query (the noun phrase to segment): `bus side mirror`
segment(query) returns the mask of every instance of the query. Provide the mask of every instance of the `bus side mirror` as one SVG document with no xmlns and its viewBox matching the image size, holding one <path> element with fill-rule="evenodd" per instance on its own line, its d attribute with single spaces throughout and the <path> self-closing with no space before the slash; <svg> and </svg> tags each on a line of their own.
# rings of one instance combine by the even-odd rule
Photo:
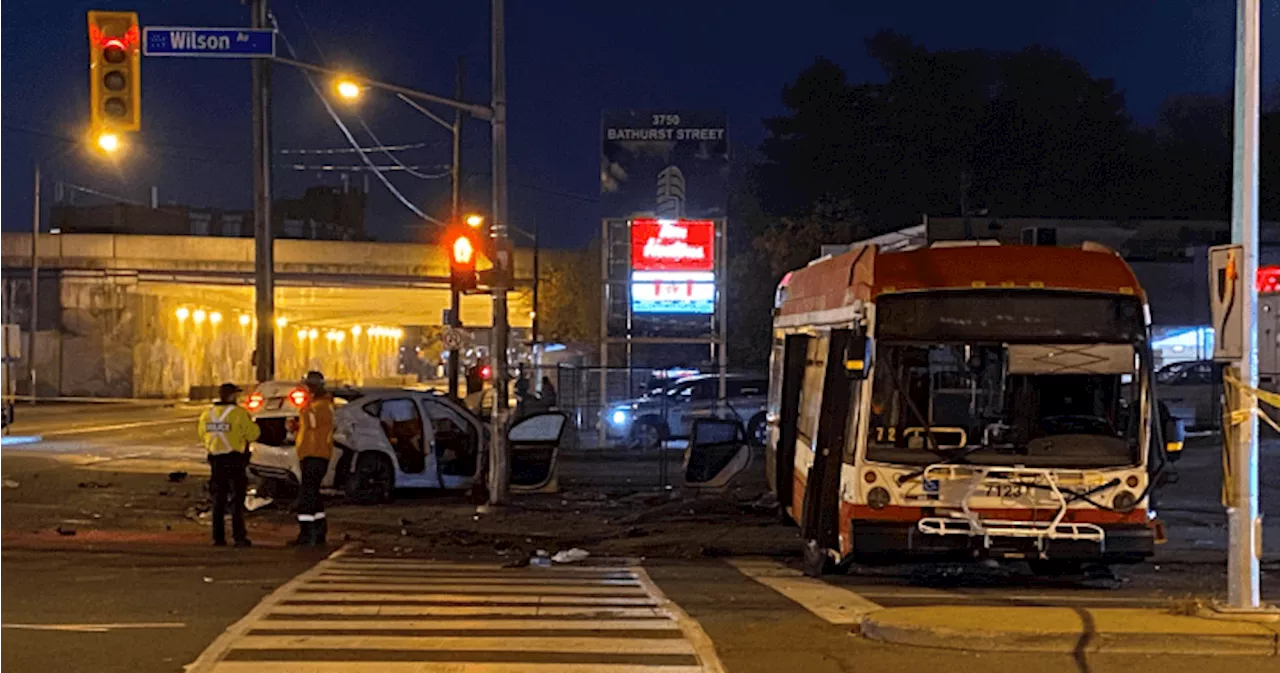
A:
<svg viewBox="0 0 1280 673">
<path fill-rule="evenodd" d="M 845 351 L 844 361 L 846 376 L 851 380 L 860 380 L 865 379 L 871 365 L 872 341 L 867 335 L 853 335 L 848 340 Z"/>
<path fill-rule="evenodd" d="M 1165 444 L 1165 448 L 1168 459 L 1172 462 L 1180 460 L 1185 440 L 1185 431 L 1184 422 L 1182 419 L 1170 416 L 1165 418 L 1163 422 L 1163 433 Z"/>
</svg>

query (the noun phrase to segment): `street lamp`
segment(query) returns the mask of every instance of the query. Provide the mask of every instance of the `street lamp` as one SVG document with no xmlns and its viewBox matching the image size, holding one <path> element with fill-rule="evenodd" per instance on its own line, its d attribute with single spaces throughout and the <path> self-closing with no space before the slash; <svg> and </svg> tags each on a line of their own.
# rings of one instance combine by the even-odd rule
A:
<svg viewBox="0 0 1280 673">
<path fill-rule="evenodd" d="M 465 218 L 465 222 L 469 227 L 477 229 L 483 226 L 484 220 L 483 216 L 476 214 L 470 214 Z"/>
<path fill-rule="evenodd" d="M 349 101 L 353 101 L 359 98 L 362 93 L 361 87 L 355 81 L 348 78 L 342 78 L 336 81 L 335 90 L 342 99 Z"/>
</svg>

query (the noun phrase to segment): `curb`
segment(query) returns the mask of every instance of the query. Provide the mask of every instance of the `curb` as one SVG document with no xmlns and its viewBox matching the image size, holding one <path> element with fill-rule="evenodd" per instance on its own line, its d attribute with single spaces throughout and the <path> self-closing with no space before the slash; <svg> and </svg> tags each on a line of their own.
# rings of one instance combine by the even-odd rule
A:
<svg viewBox="0 0 1280 673">
<path fill-rule="evenodd" d="M 1237 633 L 1149 632 L 1107 632 L 1035 630 L 1017 631 L 974 628 L 956 628 L 914 623 L 909 617 L 911 608 L 886 608 L 867 615 L 860 624 L 860 635 L 870 639 L 893 644 L 959 650 L 1001 652 L 1029 652 L 1075 654 L 1087 653 L 1162 654 L 1196 654 L 1258 656 L 1277 656 L 1280 652 L 1280 633 L 1255 624 L 1241 624 Z"/>
</svg>

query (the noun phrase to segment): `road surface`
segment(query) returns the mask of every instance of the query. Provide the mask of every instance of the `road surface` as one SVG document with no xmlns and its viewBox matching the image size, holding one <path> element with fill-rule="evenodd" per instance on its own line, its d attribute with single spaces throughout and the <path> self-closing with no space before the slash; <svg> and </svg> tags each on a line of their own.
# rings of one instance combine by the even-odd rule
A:
<svg viewBox="0 0 1280 673">
<path fill-rule="evenodd" d="M 573 489 L 482 517 L 464 496 L 402 496 L 389 507 L 331 506 L 336 551 L 344 537 L 353 538 L 340 558 L 283 546 L 293 532 L 286 508 L 254 512 L 249 520 L 254 549 L 212 549 L 200 511 L 206 467 L 192 427 L 199 407 L 71 407 L 25 413 L 9 437 L 42 437 L 3 444 L 3 669 L 9 671 L 176 672 L 198 660 L 213 670 L 412 671 L 594 670 L 663 671 L 909 671 L 942 666 L 957 673 L 1007 668 L 1041 671 L 1274 671 L 1276 658 L 970 653 L 882 644 L 852 634 L 850 624 L 822 617 L 831 611 L 768 586 L 736 565 L 746 556 L 767 556 L 765 563 L 796 565 L 794 530 L 745 504 L 670 500 L 665 495 L 590 493 L 590 484 L 647 478 L 647 461 L 579 461 L 568 469 L 576 478 Z M 1125 605 L 1156 608 L 1219 595 L 1224 584 L 1222 514 L 1216 506 L 1216 453 L 1211 442 L 1189 447 L 1182 478 L 1161 503 L 1172 537 L 1154 563 L 1119 570 L 1117 582 L 1046 582 L 1011 569 L 862 569 L 827 584 L 877 606 L 1049 604 L 1085 608 Z M 541 545 L 551 550 L 582 545 L 603 570 L 502 568 Z M 1263 596 L 1280 598 L 1275 553 L 1280 534 L 1268 533 Z M 1268 449 L 1263 495 L 1269 523 L 1277 520 L 1275 452 Z"/>
</svg>

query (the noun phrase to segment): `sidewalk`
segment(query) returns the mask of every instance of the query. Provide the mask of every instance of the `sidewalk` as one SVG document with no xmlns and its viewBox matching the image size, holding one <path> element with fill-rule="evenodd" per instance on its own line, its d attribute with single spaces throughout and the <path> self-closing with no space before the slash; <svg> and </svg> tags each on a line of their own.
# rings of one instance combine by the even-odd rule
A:
<svg viewBox="0 0 1280 673">
<path fill-rule="evenodd" d="M 1148 609 L 1116 608 L 932 606 L 879 609 L 867 615 L 860 624 L 861 635 L 874 640 L 905 645 L 977 651 L 1066 653 L 1195 654 L 1275 656 L 1280 653 L 1280 622 L 1259 623 L 1212 619 Z"/>
</svg>

